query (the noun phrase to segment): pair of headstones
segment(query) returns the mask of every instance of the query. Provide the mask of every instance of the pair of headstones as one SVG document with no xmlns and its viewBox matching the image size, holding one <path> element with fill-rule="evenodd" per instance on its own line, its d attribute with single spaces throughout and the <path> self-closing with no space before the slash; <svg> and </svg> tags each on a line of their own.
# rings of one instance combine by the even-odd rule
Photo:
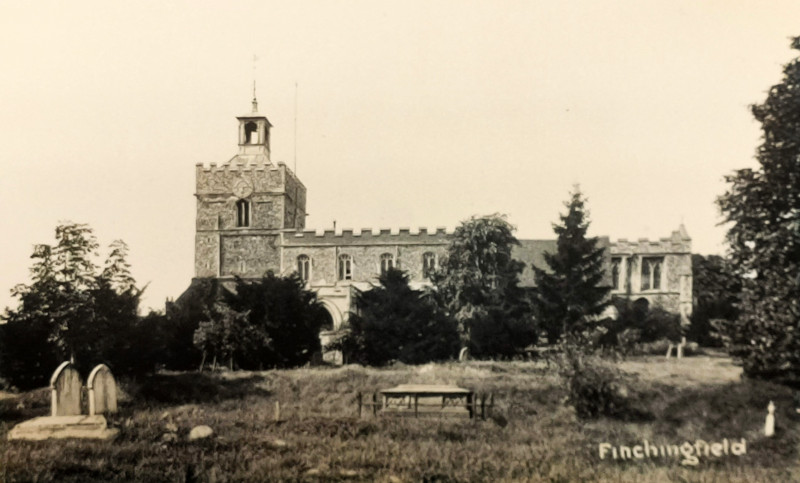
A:
<svg viewBox="0 0 800 483">
<path fill-rule="evenodd" d="M 81 415 L 81 394 L 82 386 L 79 373 L 70 362 L 64 362 L 56 369 L 51 378 L 50 384 L 51 392 L 51 416 Z M 89 416 L 105 413 L 115 413 L 117 409 L 117 392 L 115 380 L 109 368 L 104 364 L 100 364 L 93 369 L 88 377 L 86 386 L 88 390 L 89 408 Z"/>
</svg>

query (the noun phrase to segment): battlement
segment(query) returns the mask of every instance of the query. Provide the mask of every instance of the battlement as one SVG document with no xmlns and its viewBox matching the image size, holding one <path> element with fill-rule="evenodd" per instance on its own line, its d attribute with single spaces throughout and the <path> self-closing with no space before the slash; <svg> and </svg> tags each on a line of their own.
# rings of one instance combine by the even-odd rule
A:
<svg viewBox="0 0 800 483">
<path fill-rule="evenodd" d="M 454 230 L 453 228 L 439 227 L 432 229 L 422 227 L 413 229 L 405 227 L 401 228 L 364 228 L 358 229 L 344 228 L 340 230 L 327 229 L 319 230 L 284 230 L 285 242 L 290 245 L 295 244 L 321 243 L 340 244 L 346 243 L 355 244 L 367 244 L 384 242 L 392 244 L 397 243 L 447 243 Z"/>
<path fill-rule="evenodd" d="M 663 237 L 656 240 L 651 240 L 647 238 L 640 238 L 635 241 L 631 241 L 625 238 L 621 238 L 610 244 L 612 254 L 637 253 L 647 254 L 670 253 L 691 253 L 691 240 L 682 224 L 679 229 L 672 232 L 670 237 Z"/>
<path fill-rule="evenodd" d="M 278 162 L 277 165 L 269 162 L 265 156 L 246 156 L 236 155 L 227 162 L 220 165 L 213 162 L 207 165 L 200 163 L 195 163 L 198 181 L 202 176 L 219 175 L 224 175 L 228 174 L 240 176 L 246 174 L 262 175 L 268 173 L 285 173 L 286 177 L 291 179 L 296 183 L 303 187 L 304 185 L 291 169 L 283 162 Z M 242 160 L 242 158 L 258 158 L 253 160 Z"/>
</svg>

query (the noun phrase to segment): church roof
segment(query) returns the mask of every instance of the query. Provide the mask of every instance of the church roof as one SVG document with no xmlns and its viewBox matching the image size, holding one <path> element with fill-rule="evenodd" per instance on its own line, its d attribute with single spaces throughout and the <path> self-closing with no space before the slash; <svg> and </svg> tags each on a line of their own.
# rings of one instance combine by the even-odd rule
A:
<svg viewBox="0 0 800 483">
<path fill-rule="evenodd" d="M 545 252 L 554 253 L 557 251 L 557 240 L 553 239 L 546 240 L 519 240 L 520 244 L 513 247 L 512 254 L 513 258 L 524 262 L 525 266 L 520 278 L 520 286 L 527 287 L 536 287 L 533 266 L 548 271 L 551 271 L 545 260 Z M 610 285 L 610 251 L 607 249 L 611 246 L 609 237 L 598 237 L 598 246 L 606 249 L 604 254 L 605 258 L 606 272 L 606 278 L 604 284 Z"/>
</svg>

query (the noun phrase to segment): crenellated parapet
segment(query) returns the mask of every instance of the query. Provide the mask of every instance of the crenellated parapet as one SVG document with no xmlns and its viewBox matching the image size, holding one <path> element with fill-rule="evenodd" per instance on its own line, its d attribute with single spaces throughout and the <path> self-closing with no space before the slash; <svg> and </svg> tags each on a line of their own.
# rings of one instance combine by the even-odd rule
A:
<svg viewBox="0 0 800 483">
<path fill-rule="evenodd" d="M 611 254 L 691 254 L 691 240 L 682 224 L 679 229 L 672 232 L 671 237 L 664 237 L 657 240 L 651 240 L 647 238 L 640 238 L 634 241 L 623 238 L 611 243 Z"/>
<path fill-rule="evenodd" d="M 612 293 L 618 296 L 625 296 L 633 298 L 644 298 L 650 303 L 681 314 L 683 324 L 688 324 L 692 309 L 692 284 L 691 239 L 682 224 L 678 230 L 672 231 L 671 236 L 653 240 L 643 238 L 633 241 L 620 239 L 610 245 L 611 257 Z"/>
<path fill-rule="evenodd" d="M 354 229 L 346 228 L 339 230 L 284 230 L 284 244 L 292 246 L 307 245 L 356 245 L 433 244 L 444 245 L 448 243 L 454 230 L 443 227 L 439 227 L 432 229 L 422 227 L 414 229 L 406 228 L 370 228 Z"/>
<path fill-rule="evenodd" d="M 242 156 L 236 156 L 230 161 L 221 165 L 211 164 L 207 166 L 200 164 L 196 164 L 196 195 L 226 195 L 238 197 L 248 196 L 252 193 L 287 193 L 295 197 L 302 191 L 302 201 L 305 202 L 305 187 L 289 168 L 283 163 L 273 164 L 260 162 L 256 163 L 242 163 L 236 160 Z"/>
</svg>

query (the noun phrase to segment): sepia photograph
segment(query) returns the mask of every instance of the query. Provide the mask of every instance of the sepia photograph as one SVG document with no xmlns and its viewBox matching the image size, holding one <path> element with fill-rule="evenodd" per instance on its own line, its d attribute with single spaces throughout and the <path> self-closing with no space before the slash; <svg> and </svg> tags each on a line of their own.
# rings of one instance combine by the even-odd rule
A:
<svg viewBox="0 0 800 483">
<path fill-rule="evenodd" d="M 739 0 L 404 0 L 192 1 L 4 0 L 0 8 L 0 210 L 0 482 L 585 482 L 800 482 L 800 24 L 800 2 Z"/>
</svg>

